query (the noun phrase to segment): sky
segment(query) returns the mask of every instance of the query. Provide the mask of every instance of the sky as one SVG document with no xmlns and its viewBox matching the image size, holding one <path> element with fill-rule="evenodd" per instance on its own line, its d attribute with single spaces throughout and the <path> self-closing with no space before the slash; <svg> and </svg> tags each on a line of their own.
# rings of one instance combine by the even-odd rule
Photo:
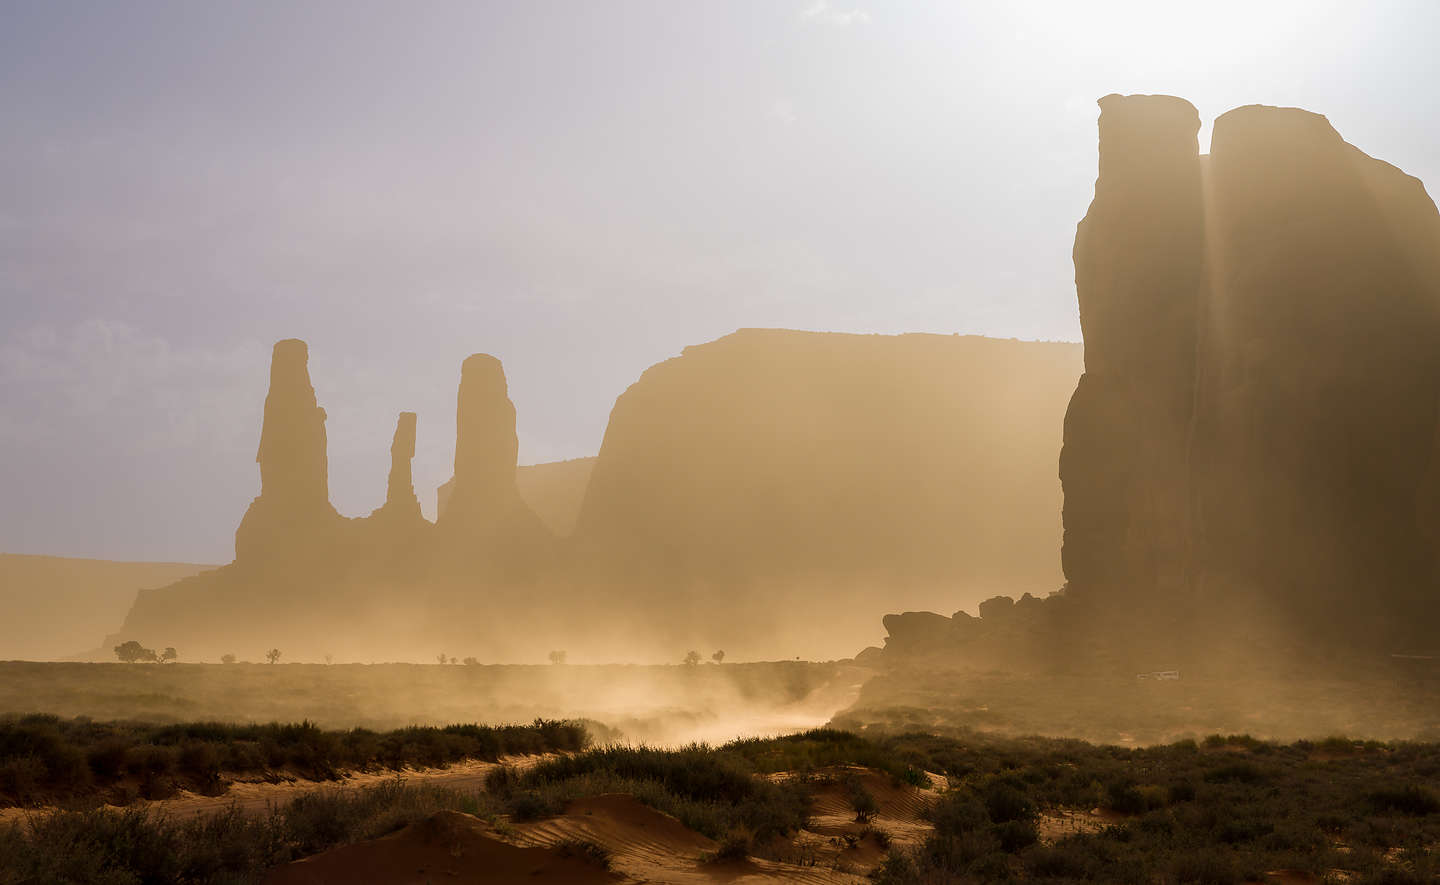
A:
<svg viewBox="0 0 1440 885">
<path fill-rule="evenodd" d="M 915 331 L 1079 340 L 1070 245 L 1096 178 L 1096 99 L 1108 93 L 1170 93 L 1191 99 L 1205 122 L 1239 104 L 1293 105 L 1324 113 L 1350 143 L 1440 187 L 1440 5 L 1432 2 L 1108 2 L 912 3 L 901 0 L 517 0 L 513 2 L 94 2 L 0 0 L 0 552 L 223 563 L 233 556 L 233 531 L 260 482 L 254 457 L 273 341 L 292 336 L 309 341 L 311 377 L 328 418 L 332 500 L 344 515 L 363 515 L 382 503 L 396 413 L 419 412 L 415 484 L 428 515 L 453 460 L 455 394 L 463 357 L 481 351 L 503 360 L 517 412 L 522 464 L 596 454 L 613 400 L 650 365 L 745 326 L 888 333 Z"/>
</svg>

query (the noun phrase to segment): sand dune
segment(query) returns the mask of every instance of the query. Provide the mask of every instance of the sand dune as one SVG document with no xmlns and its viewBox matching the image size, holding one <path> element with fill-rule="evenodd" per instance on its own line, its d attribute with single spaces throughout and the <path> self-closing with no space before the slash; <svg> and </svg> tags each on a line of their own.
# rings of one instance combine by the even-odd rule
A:
<svg viewBox="0 0 1440 885">
<path fill-rule="evenodd" d="M 516 846 L 500 840 L 491 826 L 476 818 L 456 812 L 445 811 L 382 838 L 340 847 L 275 869 L 263 880 L 268 885 L 319 885 L 331 883 L 427 883 L 438 881 L 457 883 L 574 883 L 580 885 L 623 881 L 621 877 L 579 856 L 568 856 L 555 848 Z"/>
</svg>

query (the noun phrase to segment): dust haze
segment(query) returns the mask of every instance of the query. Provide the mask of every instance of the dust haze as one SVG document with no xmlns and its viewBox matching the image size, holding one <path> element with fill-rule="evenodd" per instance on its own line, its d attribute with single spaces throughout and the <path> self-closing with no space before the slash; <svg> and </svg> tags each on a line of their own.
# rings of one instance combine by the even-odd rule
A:
<svg viewBox="0 0 1440 885">
<path fill-rule="evenodd" d="M 790 17 L 796 71 L 835 51 L 917 86 L 910 96 L 855 84 L 851 113 L 702 76 L 705 108 L 728 120 L 735 89 L 816 157 L 731 124 L 726 141 L 645 77 L 578 77 L 549 116 L 528 105 L 461 141 L 495 149 L 465 166 L 442 144 L 424 156 L 453 160 L 455 194 L 399 142 L 427 131 L 430 97 L 402 115 L 378 92 L 397 144 L 353 106 L 354 145 L 315 136 L 316 151 L 342 165 L 362 143 L 415 170 L 410 187 L 364 164 L 334 178 L 333 235 L 287 246 L 346 272 L 299 271 L 277 252 L 233 278 L 271 294 L 168 302 L 133 296 L 177 340 L 246 342 L 208 356 L 147 344 L 148 369 L 128 379 L 122 326 L 69 346 L 43 323 L 0 340 L 0 458 L 7 475 L 0 565 L 0 843 L 31 865 L 18 881 L 84 881 L 53 870 L 47 840 L 111 825 L 107 806 L 134 806 L 158 844 L 206 844 L 209 820 L 252 849 L 245 877 L 336 882 L 386 858 L 416 867 L 440 841 L 534 881 L 791 881 L 892 883 L 1107 878 L 1126 851 L 1153 881 L 1423 880 L 1440 872 L 1433 756 L 1440 734 L 1440 216 L 1419 174 L 1440 170 L 1393 131 L 1426 115 L 1287 106 L 1299 88 L 1209 89 L 1189 46 L 1143 62 L 1159 84 L 1194 86 L 1204 101 L 1127 86 L 1134 77 L 1079 72 L 1054 126 L 1038 135 L 1022 88 L 999 116 L 967 116 L 963 160 L 931 168 L 955 121 L 925 150 L 900 146 L 883 105 L 923 104 L 940 64 L 876 10 L 814 2 Z M 33 204 L 0 218 L 0 284 L 18 322 L 79 309 L 62 264 L 104 260 L 73 228 L 55 227 L 40 262 Z M 965 23 L 999 42 L 1054 44 L 1054 28 L 1086 28 L 1058 9 L 1052 16 L 979 11 Z M 734 33 L 744 8 L 713 27 L 726 72 L 772 70 Z M 595 98 L 623 85 L 670 109 L 664 132 Z M 178 268 L 211 252 L 138 221 L 122 237 L 171 245 Z M 384 245 L 347 227 L 393 190 Z M 35 139 L 13 169 L 55 186 L 34 157 L 74 158 Z M 207 241 L 240 242 L 238 221 L 191 219 Z M 322 292 L 298 311 L 271 297 L 299 281 Z M 525 33 L 546 15 L 508 10 L 492 26 Z M 417 20 L 407 38 L 438 50 L 452 39 Z M 49 554 L 119 545 L 136 548 L 111 560 Z M 454 273 L 487 294 L 469 301 L 439 283 Z M 1183 830 L 1194 859 L 1149 840 Z M 1219 69 L 1239 45 L 1210 27 Z M 173 286 L 162 249 L 139 264 Z M 355 91 L 294 78 L 302 96 Z M 117 178 L 134 148 L 113 132 Z M 163 835 L 167 807 L 193 816 Z M 550 71 L 521 95 L 551 95 Z M 693 38 L 654 40 L 661 57 Z M 768 165 L 795 149 L 786 179 Z"/>
<path fill-rule="evenodd" d="M 1091 701 L 1074 730 L 1100 739 L 1155 740 L 1227 729 L 1295 738 L 1330 732 L 1409 738 L 1435 730 L 1425 705 L 1435 681 L 1440 479 L 1440 222 L 1421 182 L 1345 143 L 1323 116 L 1296 109 L 1244 106 L 1216 120 L 1209 154 L 1198 151 L 1199 114 L 1183 98 L 1111 95 L 1100 100 L 1098 182 L 1073 246 L 1084 345 L 931 334 L 867 335 L 745 328 L 651 367 L 616 398 L 600 451 L 590 458 L 521 467 L 511 382 L 500 359 L 477 352 L 457 367 L 452 477 L 433 490 L 417 490 L 411 465 L 429 417 L 403 410 L 395 418 L 382 505 L 367 514 L 342 515 L 330 501 L 327 416 L 311 378 L 325 363 L 299 338 L 274 343 L 256 453 L 260 489 L 234 530 L 234 560 L 216 568 L 6 557 L 15 657 L 342 665 L 432 662 L 491 692 L 468 708 L 458 695 L 397 703 L 385 678 L 346 677 L 386 716 L 290 711 L 337 725 L 462 717 L 586 717 L 639 740 L 717 738 L 825 723 L 832 714 L 883 727 L 889 711 L 920 705 L 930 727 L 996 726 L 1062 734 L 1024 709 L 1068 679 Z M 1182 684 L 1144 696 L 1152 721 L 1095 732 L 1140 679 Z M 755 694 L 756 669 L 814 660 L 806 679 Z M 45 699 L 43 680 L 10 705 L 82 716 L 95 711 Z M 1033 680 L 985 703 L 963 701 L 999 673 Z M 533 665 L 520 690 L 494 683 L 495 665 Z M 1321 693 L 1330 716 L 1303 716 L 1287 694 Z M 65 608 L 84 606 L 91 635 L 81 639 Z M 264 717 L 258 709 L 228 711 L 205 702 L 205 716 Z M 110 715 L 181 713 L 119 706 Z M 433 495 L 437 519 L 425 518 L 420 494 Z M 632 664 L 618 683 L 597 674 Z"/>
</svg>

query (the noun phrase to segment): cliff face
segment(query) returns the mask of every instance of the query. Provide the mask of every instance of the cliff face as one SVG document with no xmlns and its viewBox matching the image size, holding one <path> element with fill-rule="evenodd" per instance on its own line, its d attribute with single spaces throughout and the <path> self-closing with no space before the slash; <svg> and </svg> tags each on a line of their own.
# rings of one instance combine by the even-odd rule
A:
<svg viewBox="0 0 1440 885">
<path fill-rule="evenodd" d="M 1058 587 L 1059 487 L 1055 480 L 1061 413 L 1080 368 L 1077 345 L 937 335 L 880 336 L 751 329 L 685 351 L 681 356 L 652 367 L 616 401 L 574 535 L 584 554 L 653 567 L 668 577 L 740 581 L 820 574 L 849 581 L 926 582 L 981 598 L 1000 588 L 1048 592 Z"/>
<path fill-rule="evenodd" d="M 1418 181 L 1346 144 L 1322 116 L 1295 109 L 1249 106 L 1224 114 L 1215 123 L 1210 157 L 1197 155 L 1195 110 L 1178 98 L 1110 95 L 1100 101 L 1100 174 L 1092 207 L 1076 233 L 1075 261 L 1087 367 L 1068 410 L 1061 474 L 1065 490 L 1065 572 L 1073 593 L 1092 600 L 1119 596 L 1161 606 L 1236 606 L 1237 613 L 1282 620 L 1313 639 L 1338 636 L 1399 647 L 1420 641 L 1437 599 L 1434 534 L 1437 408 L 1440 399 L 1440 216 Z"/>
<path fill-rule="evenodd" d="M 1108 98 L 1101 100 L 1100 173 L 1091 209 L 1078 228 L 1073 252 L 1086 364 L 1067 411 L 1060 471 L 1065 484 L 1063 563 L 1068 580 L 1114 596 L 1136 588 L 1178 587 L 1186 552 L 1187 448 L 1195 374 L 1196 323 L 1204 250 L 1198 113 L 1185 101 L 1166 97 Z"/>
</svg>

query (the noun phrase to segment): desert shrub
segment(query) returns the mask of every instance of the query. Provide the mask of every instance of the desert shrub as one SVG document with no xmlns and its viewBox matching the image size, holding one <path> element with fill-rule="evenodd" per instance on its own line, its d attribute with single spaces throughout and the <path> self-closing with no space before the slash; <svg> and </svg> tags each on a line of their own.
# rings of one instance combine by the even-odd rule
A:
<svg viewBox="0 0 1440 885">
<path fill-rule="evenodd" d="M 413 727 L 382 733 L 361 729 L 327 731 L 310 722 L 249 725 L 211 722 L 166 724 L 64 720 L 51 716 L 0 716 L 0 804 L 51 802 L 92 795 L 96 786 L 109 790 L 111 798 L 121 797 L 138 783 L 140 793 L 152 798 L 169 795 L 179 787 L 211 793 L 222 786 L 222 775 L 288 771 L 317 780 L 334 779 L 345 771 L 414 766 L 443 766 L 462 759 L 498 760 L 502 755 L 581 750 L 589 738 L 580 723 L 539 719 L 528 725 L 455 725 L 442 728 Z"/>
<path fill-rule="evenodd" d="M 180 748 L 178 766 L 181 771 L 196 781 L 202 783 L 212 782 L 218 778 L 221 769 L 222 751 L 215 743 L 204 741 L 198 741 L 185 744 Z"/>
<path fill-rule="evenodd" d="M 712 862 L 728 862 L 745 860 L 750 856 L 752 845 L 751 837 L 747 833 L 737 830 L 727 834 L 720 840 L 716 850 L 706 858 Z"/>
<path fill-rule="evenodd" d="M 1116 781 L 1106 787 L 1106 800 L 1108 805 L 1112 810 L 1124 814 L 1138 814 L 1148 810 L 1146 800 L 1137 787 L 1128 781 Z"/>
<path fill-rule="evenodd" d="M 1168 803 L 1172 804 L 1196 800 L 1197 792 L 1195 785 L 1187 780 L 1180 780 L 1173 783 L 1168 787 L 1167 798 Z"/>
<path fill-rule="evenodd" d="M 881 828 L 868 825 L 862 829 L 859 836 L 862 840 L 867 837 L 872 838 L 880 849 L 885 850 L 889 849 L 893 840 L 891 834 L 887 831 Z"/>
<path fill-rule="evenodd" d="M 767 739 L 742 739 L 726 744 L 721 749 L 728 754 L 743 757 L 755 771 L 762 773 L 786 772 L 805 773 L 832 766 L 855 765 L 887 773 L 895 782 L 928 788 L 929 782 L 920 763 L 924 757 L 912 750 L 901 750 L 894 741 L 872 741 L 848 731 L 822 728 L 783 737 Z"/>
<path fill-rule="evenodd" d="M 0 798 L 12 804 L 28 804 L 41 795 L 42 783 L 46 773 L 46 767 L 41 759 L 33 755 L 13 756 L 0 763 Z"/>
<path fill-rule="evenodd" d="M 1015 787 L 1012 782 L 993 782 L 984 791 L 984 803 L 987 814 L 994 823 L 1027 822 L 1033 819 L 1037 812 L 1035 805 L 1023 791 Z"/>
<path fill-rule="evenodd" d="M 1071 845 L 1057 845 L 1052 847 L 1041 846 L 1025 856 L 1024 865 L 1026 870 L 1032 877 L 1080 879 L 1089 877 L 1088 860 L 1084 854 Z"/>
<path fill-rule="evenodd" d="M 374 838 L 445 809 L 460 810 L 474 803 L 459 793 L 424 786 L 412 787 L 396 781 L 356 790 L 321 791 L 301 796 L 283 809 L 259 816 L 246 815 L 235 807 L 216 815 L 179 821 L 140 809 L 64 811 L 34 817 L 27 829 L 16 824 L 0 828 L 0 882 L 93 883 L 116 885 L 258 881 L 268 868 L 340 844 Z"/>
<path fill-rule="evenodd" d="M 991 821 L 984 806 L 974 794 L 968 791 L 955 791 L 944 796 L 925 811 L 925 817 L 933 823 L 937 833 L 956 835 L 984 828 Z"/>
<path fill-rule="evenodd" d="M 107 781 L 117 778 L 124 772 L 129 743 L 121 738 L 109 738 L 91 746 L 87 754 L 87 761 L 95 777 Z"/>
<path fill-rule="evenodd" d="M 879 885 L 919 885 L 921 878 L 919 866 L 911 854 L 907 852 L 891 852 L 871 876 Z"/>
<path fill-rule="evenodd" d="M 1229 855 L 1218 849 L 1209 849 L 1182 854 L 1172 862 L 1170 872 L 1176 882 L 1186 885 L 1233 885 L 1241 881 L 1241 877 Z"/>
<path fill-rule="evenodd" d="M 585 862 L 604 870 L 611 870 L 613 859 L 612 852 L 607 848 L 592 841 L 575 839 L 565 839 L 555 844 L 555 848 L 562 857 L 581 859 Z"/>
<path fill-rule="evenodd" d="M 965 872 L 979 859 L 992 855 L 1001 849 L 1001 843 L 997 836 L 988 830 L 970 832 L 959 835 L 936 834 L 928 838 L 916 859 L 921 875 L 933 872 L 956 874 Z"/>
<path fill-rule="evenodd" d="M 675 750 L 661 750 L 643 747 L 604 747 L 575 755 L 548 759 L 526 772 L 519 785 L 555 797 L 550 804 L 588 792 L 629 792 L 639 800 L 672 815 L 703 834 L 716 838 L 733 829 L 743 827 L 759 839 L 790 833 L 804 825 L 809 805 L 808 795 L 799 782 L 774 783 L 758 775 L 745 757 L 722 750 L 714 750 L 698 745 Z"/>
<path fill-rule="evenodd" d="M 1027 820 L 1010 820 L 995 824 L 993 831 L 999 842 L 1001 850 L 1008 853 L 1016 853 L 1022 849 L 1034 844 L 1038 841 L 1038 834 L 1033 823 Z"/>
<path fill-rule="evenodd" d="M 500 765 L 486 773 L 484 784 L 486 791 L 504 799 L 510 798 L 518 787 L 521 777 L 519 772 L 514 766 Z"/>
<path fill-rule="evenodd" d="M 1412 816 L 1422 816 L 1440 813 L 1440 801 L 1433 793 L 1418 785 L 1410 784 L 1401 787 L 1374 791 L 1368 797 L 1371 804 L 1380 812 L 1395 812 Z"/>
<path fill-rule="evenodd" d="M 564 803 L 550 800 L 533 790 L 527 790 L 513 795 L 506 804 L 505 808 L 514 820 L 522 822 L 531 821 L 551 817 L 562 812 L 564 807 Z"/>
<path fill-rule="evenodd" d="M 1266 775 L 1261 769 L 1252 763 L 1246 762 L 1236 762 L 1211 769 L 1204 776 L 1206 783 L 1221 784 L 1237 783 L 1244 784 L 1258 784 L 1266 781 Z"/>
<path fill-rule="evenodd" d="M 1010 859 L 1003 853 L 993 853 L 977 859 L 969 867 L 968 872 L 974 881 L 990 883 L 1000 883 L 1013 881 L 1014 877 Z"/>
</svg>

